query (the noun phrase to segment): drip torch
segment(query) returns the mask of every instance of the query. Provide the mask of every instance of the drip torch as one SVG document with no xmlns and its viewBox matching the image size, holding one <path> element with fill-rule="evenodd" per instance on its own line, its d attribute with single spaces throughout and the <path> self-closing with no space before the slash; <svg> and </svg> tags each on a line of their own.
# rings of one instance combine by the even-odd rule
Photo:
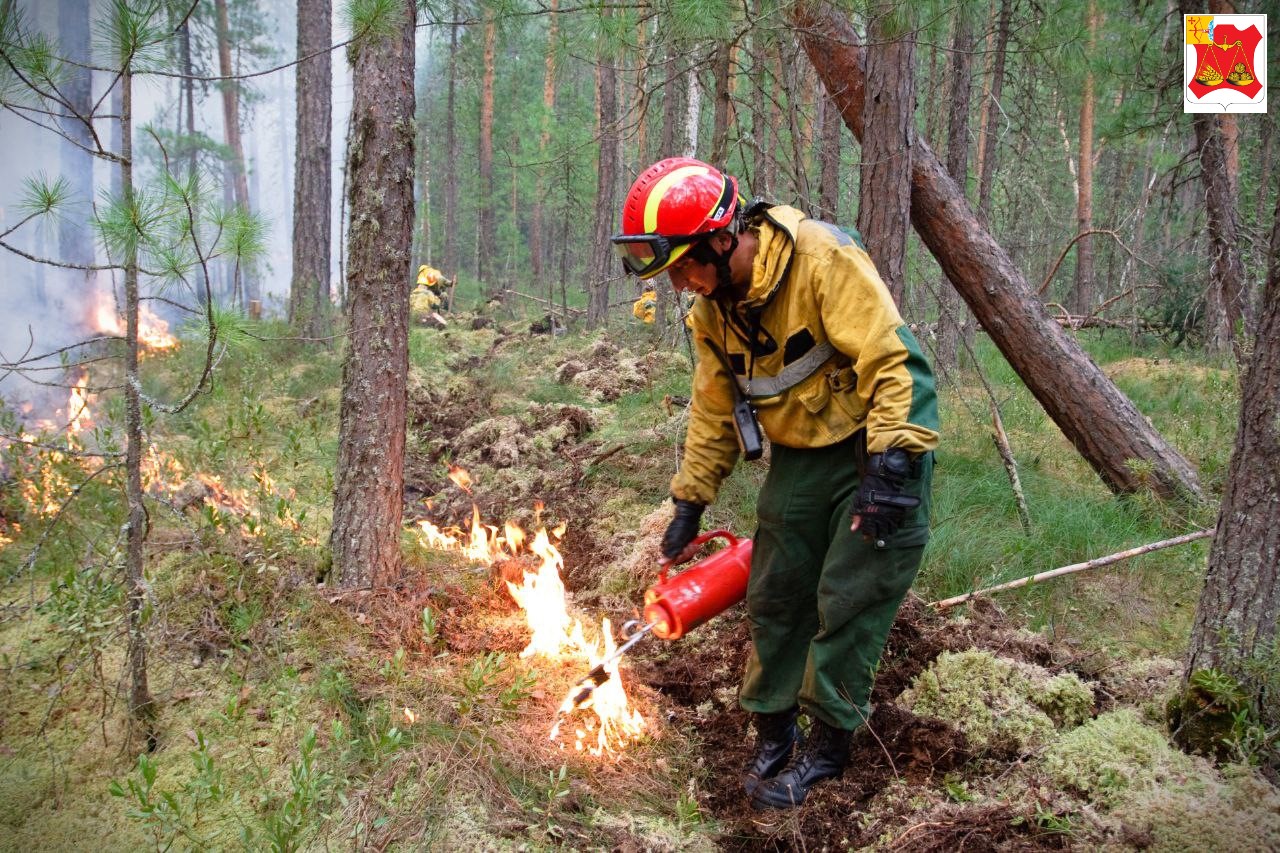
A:
<svg viewBox="0 0 1280 853">
<path fill-rule="evenodd" d="M 610 669 L 639 641 L 650 634 L 665 640 L 676 640 L 743 600 L 746 596 L 753 544 L 750 538 L 739 538 L 724 530 L 714 530 L 699 535 L 690 544 L 698 546 L 718 537 L 727 540 L 728 546 L 676 575 L 668 577 L 671 560 L 660 561 L 659 581 L 646 591 L 643 620 L 631 620 L 621 627 L 623 643 L 606 659 L 592 668 L 586 676 L 571 689 L 560 711 L 562 715 L 585 706 L 596 689 L 612 676 Z"/>
</svg>

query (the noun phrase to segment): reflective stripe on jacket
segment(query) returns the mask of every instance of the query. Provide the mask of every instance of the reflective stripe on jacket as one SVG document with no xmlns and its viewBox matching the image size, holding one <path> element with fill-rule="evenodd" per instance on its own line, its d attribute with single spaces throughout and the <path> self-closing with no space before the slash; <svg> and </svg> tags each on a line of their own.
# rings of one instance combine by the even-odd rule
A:
<svg viewBox="0 0 1280 853">
<path fill-rule="evenodd" d="M 761 425 L 772 443 L 798 448 L 831 446 L 865 426 L 869 453 L 900 447 L 917 454 L 937 447 L 938 414 L 932 371 L 865 251 L 835 225 L 807 218 L 793 207 L 770 207 L 754 228 L 759 241 L 746 300 L 729 307 L 697 296 L 690 318 L 698 356 L 694 374 L 691 412 L 682 465 L 670 484 L 674 497 L 706 504 L 713 502 L 723 479 L 731 472 L 739 454 L 732 424 L 733 391 L 728 367 L 742 380 L 775 377 L 815 348 L 830 343 L 834 351 L 817 369 L 797 384 L 771 397 L 752 397 Z M 757 342 L 754 358 L 746 345 L 754 332 Z M 726 322 L 726 309 L 734 315 Z"/>
</svg>

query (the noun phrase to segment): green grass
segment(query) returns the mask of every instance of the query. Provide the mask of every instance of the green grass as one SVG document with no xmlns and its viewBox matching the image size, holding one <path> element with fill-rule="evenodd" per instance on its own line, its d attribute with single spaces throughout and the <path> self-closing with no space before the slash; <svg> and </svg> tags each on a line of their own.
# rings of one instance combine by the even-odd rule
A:
<svg viewBox="0 0 1280 853">
<path fill-rule="evenodd" d="M 376 846 L 393 837 L 403 844 L 614 846 L 619 837 L 643 837 L 676 847 L 706 846 L 715 834 L 686 785 L 701 778 L 685 733 L 642 745 L 616 769 L 571 756 L 547 763 L 544 723 L 520 697 L 534 691 L 553 698 L 578 674 L 538 662 L 452 649 L 446 639 L 461 628 L 506 637 L 522 630 L 503 607 L 470 610 L 491 595 L 487 575 L 405 538 L 410 585 L 427 597 L 380 613 L 313 591 L 325 558 L 337 438 L 341 348 L 305 348 L 280 325 L 263 324 L 256 332 L 273 340 L 238 339 L 211 389 L 180 416 L 153 414 L 151 438 L 189 471 L 216 473 L 259 514 L 250 531 L 233 515 L 173 511 L 152 501 L 149 561 L 153 685 L 163 709 L 155 786 L 186 808 L 204 796 L 211 771 L 187 732 L 199 733 L 227 791 L 224 799 L 206 799 L 190 831 L 214 846 L 235 846 L 247 831 L 257 843 L 293 838 L 309 846 Z M 121 754 L 121 707 L 100 705 L 120 678 L 119 584 L 101 582 L 118 570 L 119 493 L 106 486 L 90 489 L 31 577 L 10 578 L 5 600 L 47 599 L 42 607 L 0 623 L 0 686 L 10 712 L 3 738 L 15 754 L 0 760 L 1 848 L 71 848 L 91 831 L 109 847 L 143 848 L 174 836 L 158 815 L 129 817 L 131 798 L 109 796 L 108 782 L 139 778 L 133 756 Z M 936 469 L 933 535 L 916 590 L 927 598 L 942 597 L 1174 535 L 1213 521 L 1212 510 L 1170 507 L 1145 494 L 1117 499 L 1068 445 L 988 341 L 978 340 L 977 359 L 998 397 L 1026 492 L 1033 527 L 1024 532 L 991 437 L 985 392 L 971 374 L 943 392 L 943 440 Z M 473 331 L 461 319 L 444 331 L 413 329 L 409 346 L 414 381 L 491 401 L 475 418 L 524 412 L 530 402 L 583 405 L 601 422 L 590 440 L 625 449 L 586 468 L 580 487 L 600 499 L 591 522 L 602 535 L 623 532 L 665 501 L 683 430 L 662 399 L 689 395 L 689 368 L 677 358 L 648 384 L 609 403 L 592 402 L 581 387 L 554 381 L 558 365 L 587 351 L 598 335 L 528 336 L 526 312 L 513 321 L 504 308 L 496 328 Z M 999 597 L 1025 625 L 1117 654 L 1177 654 L 1187 635 L 1207 551 L 1202 543 Z M 1157 343 L 1089 334 L 1081 341 L 1161 431 L 1197 464 L 1210 491 L 1221 487 L 1236 425 L 1235 375 Z M 749 535 L 765 466 L 739 463 L 704 523 Z M 178 398 L 199 369 L 198 346 L 146 361 L 147 389 L 162 400 Z M 636 356 L 654 347 L 652 329 L 621 321 L 606 336 Z M 12 573 L 40 529 L 33 523 L 0 556 L 0 565 Z M 431 606 L 440 638 L 424 639 L 421 612 Z M 49 707 L 59 709 L 44 740 L 35 735 Z M 6 496 L 6 519 L 25 511 Z M 421 715 L 415 725 L 404 723 L 404 707 Z"/>
</svg>

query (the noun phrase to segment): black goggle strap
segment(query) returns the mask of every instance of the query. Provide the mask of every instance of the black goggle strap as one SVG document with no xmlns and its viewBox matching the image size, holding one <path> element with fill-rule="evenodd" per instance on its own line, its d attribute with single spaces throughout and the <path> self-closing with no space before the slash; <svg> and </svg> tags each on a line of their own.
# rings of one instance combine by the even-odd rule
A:
<svg viewBox="0 0 1280 853">
<path fill-rule="evenodd" d="M 670 237 L 657 234 L 648 234 L 632 235 L 621 234 L 611 238 L 615 251 L 629 272 L 636 275 L 644 275 L 650 271 L 659 269 L 666 265 L 674 248 L 698 241 L 708 235 L 702 234 L 674 236 Z M 638 253 L 632 248 L 639 245 L 646 247 L 649 253 Z"/>
</svg>

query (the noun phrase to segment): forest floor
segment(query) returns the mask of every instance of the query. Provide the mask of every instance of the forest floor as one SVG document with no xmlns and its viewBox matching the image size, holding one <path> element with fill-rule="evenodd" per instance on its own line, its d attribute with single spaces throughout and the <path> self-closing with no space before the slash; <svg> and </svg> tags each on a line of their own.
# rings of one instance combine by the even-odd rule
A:
<svg viewBox="0 0 1280 853">
<path fill-rule="evenodd" d="M 560 700 L 587 668 L 573 656 L 521 656 L 530 633 L 504 582 L 533 569 L 530 557 L 478 562 L 431 545 L 419 523 L 469 528 L 473 512 L 486 524 L 557 527 L 570 606 L 592 640 L 603 615 L 616 626 L 637 615 L 669 513 L 666 491 L 684 429 L 690 367 L 684 343 L 664 344 L 638 324 L 600 334 L 534 335 L 527 319 L 451 314 L 447 328 L 412 332 L 404 583 L 389 591 L 339 590 L 328 584 L 326 548 L 341 369 L 337 354 L 241 335 L 212 392 L 180 417 L 154 417 L 148 564 L 151 686 L 158 703 L 158 749 L 138 760 L 115 695 L 121 672 L 118 491 L 85 489 L 32 568 L 22 565 L 43 526 L 31 488 L 52 494 L 78 461 L 9 449 L 2 513 L 0 653 L 0 849 L 150 848 L 762 850 L 1267 850 L 1280 848 L 1280 791 L 1252 767 L 1249 743 L 1216 763 L 1174 749 L 1162 713 L 1189 630 L 1206 552 L 1203 542 L 937 614 L 926 601 L 1175 535 L 1212 522 L 1212 509 L 1167 507 L 1147 494 L 1119 500 L 1107 492 L 989 347 L 943 390 L 944 444 L 939 450 L 933 538 L 918 582 L 894 627 L 850 769 L 793 812 L 753 812 L 737 781 L 751 741 L 735 692 L 750 643 L 740 606 L 676 642 L 645 640 L 626 658 L 621 674 L 645 731 L 597 756 L 548 739 Z M 1236 418 L 1235 374 L 1155 343 L 1089 336 L 1092 354 L 1219 491 Z M 703 524 L 749 535 L 764 464 L 736 469 Z M 996 391 L 1031 506 L 1033 529 L 1023 531 L 989 431 L 989 408 L 977 370 Z M 196 345 L 148 359 L 152 394 L 173 397 L 196 366 Z M 110 406 L 102 407 L 97 442 L 109 442 Z"/>
</svg>

